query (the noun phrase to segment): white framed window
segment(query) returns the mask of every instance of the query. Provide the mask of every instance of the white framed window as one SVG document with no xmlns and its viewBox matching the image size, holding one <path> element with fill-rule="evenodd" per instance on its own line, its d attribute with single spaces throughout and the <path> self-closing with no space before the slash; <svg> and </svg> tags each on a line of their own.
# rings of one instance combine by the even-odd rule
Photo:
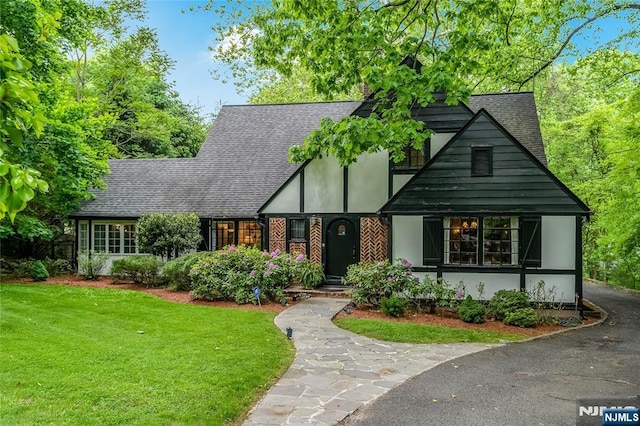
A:
<svg viewBox="0 0 640 426">
<path fill-rule="evenodd" d="M 83 252 L 87 252 L 89 247 L 88 246 L 88 223 L 85 223 L 81 222 L 78 226 L 78 231 L 79 235 L 78 242 L 78 251 L 82 253 Z"/>
<path fill-rule="evenodd" d="M 135 230 L 135 224 L 128 224 L 123 226 L 123 243 L 124 253 L 128 254 L 133 253 L 137 253 L 136 241 Z"/>
<path fill-rule="evenodd" d="M 479 242 L 478 217 L 448 217 L 444 219 L 444 236 L 445 264 L 464 265 L 469 264 L 474 265 L 478 265 L 478 252 Z"/>
<path fill-rule="evenodd" d="M 100 253 L 106 253 L 107 241 L 107 226 L 109 225 L 103 224 L 93 224 L 93 251 Z"/>
<path fill-rule="evenodd" d="M 93 251 L 97 252 L 113 254 L 134 254 L 138 253 L 135 234 L 136 230 L 136 224 L 100 223 L 93 223 Z"/>
<path fill-rule="evenodd" d="M 518 261 L 518 248 L 519 220 L 515 217 L 485 217 L 483 220 L 483 261 L 484 265 L 517 265 Z"/>
</svg>

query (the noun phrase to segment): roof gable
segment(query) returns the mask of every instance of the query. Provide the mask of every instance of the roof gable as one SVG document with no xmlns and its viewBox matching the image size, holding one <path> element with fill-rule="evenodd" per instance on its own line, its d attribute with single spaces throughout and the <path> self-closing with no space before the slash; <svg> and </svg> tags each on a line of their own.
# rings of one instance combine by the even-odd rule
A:
<svg viewBox="0 0 640 426">
<path fill-rule="evenodd" d="M 544 165 L 485 110 L 481 109 L 473 119 L 461 130 L 402 188 L 382 207 L 381 212 L 389 214 L 485 213 L 508 214 L 589 214 L 589 208 L 551 173 Z M 475 146 L 491 146 L 493 153 L 493 176 L 471 176 L 471 149 Z"/>
</svg>

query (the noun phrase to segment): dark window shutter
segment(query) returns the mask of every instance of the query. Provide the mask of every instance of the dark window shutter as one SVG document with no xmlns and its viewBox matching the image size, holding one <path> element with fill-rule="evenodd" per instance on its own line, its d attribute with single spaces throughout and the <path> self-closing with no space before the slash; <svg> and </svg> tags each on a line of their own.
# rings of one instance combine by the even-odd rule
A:
<svg viewBox="0 0 640 426">
<path fill-rule="evenodd" d="M 443 242 L 443 226 L 441 218 L 431 218 L 425 217 L 423 220 L 423 264 L 435 266 L 442 264 Z"/>
<path fill-rule="evenodd" d="M 520 256 L 520 263 L 524 266 L 538 267 L 541 266 L 541 217 L 523 217 L 521 221 Z"/>
</svg>

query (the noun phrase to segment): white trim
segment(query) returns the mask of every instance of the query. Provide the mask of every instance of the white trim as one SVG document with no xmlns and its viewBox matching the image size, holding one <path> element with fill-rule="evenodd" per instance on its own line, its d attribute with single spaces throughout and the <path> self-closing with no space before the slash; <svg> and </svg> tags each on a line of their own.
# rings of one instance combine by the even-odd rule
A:
<svg viewBox="0 0 640 426">
<path fill-rule="evenodd" d="M 91 251 L 103 253 L 110 255 L 123 256 L 139 254 L 137 242 L 134 237 L 134 243 L 135 251 L 130 253 L 125 253 L 125 226 L 133 226 L 135 232 L 136 222 L 130 221 L 123 222 L 103 221 L 96 221 L 92 223 L 92 232 Z M 118 250 L 114 252 L 110 252 L 110 233 L 113 227 L 118 227 L 118 238 L 119 244 L 115 246 Z M 96 228 L 104 226 L 105 231 L 104 238 L 104 247 L 96 248 Z"/>
</svg>

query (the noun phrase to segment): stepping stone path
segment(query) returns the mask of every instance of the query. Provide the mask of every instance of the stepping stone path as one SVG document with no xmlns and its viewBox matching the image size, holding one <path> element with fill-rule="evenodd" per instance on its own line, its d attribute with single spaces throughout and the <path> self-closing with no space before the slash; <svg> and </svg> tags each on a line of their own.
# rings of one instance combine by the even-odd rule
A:
<svg viewBox="0 0 640 426">
<path fill-rule="evenodd" d="M 314 297 L 306 300 L 284 311 L 275 318 L 275 324 L 285 333 L 287 327 L 293 328 L 293 339 L 297 352 L 294 362 L 288 370 L 252 410 L 244 425 L 334 425 L 362 406 L 372 401 L 412 377 L 448 360 L 499 345 L 474 343 L 446 344 L 409 344 L 384 342 L 358 335 L 336 327 L 331 320 L 335 314 L 345 307 L 350 301 L 342 299 Z"/>
</svg>

